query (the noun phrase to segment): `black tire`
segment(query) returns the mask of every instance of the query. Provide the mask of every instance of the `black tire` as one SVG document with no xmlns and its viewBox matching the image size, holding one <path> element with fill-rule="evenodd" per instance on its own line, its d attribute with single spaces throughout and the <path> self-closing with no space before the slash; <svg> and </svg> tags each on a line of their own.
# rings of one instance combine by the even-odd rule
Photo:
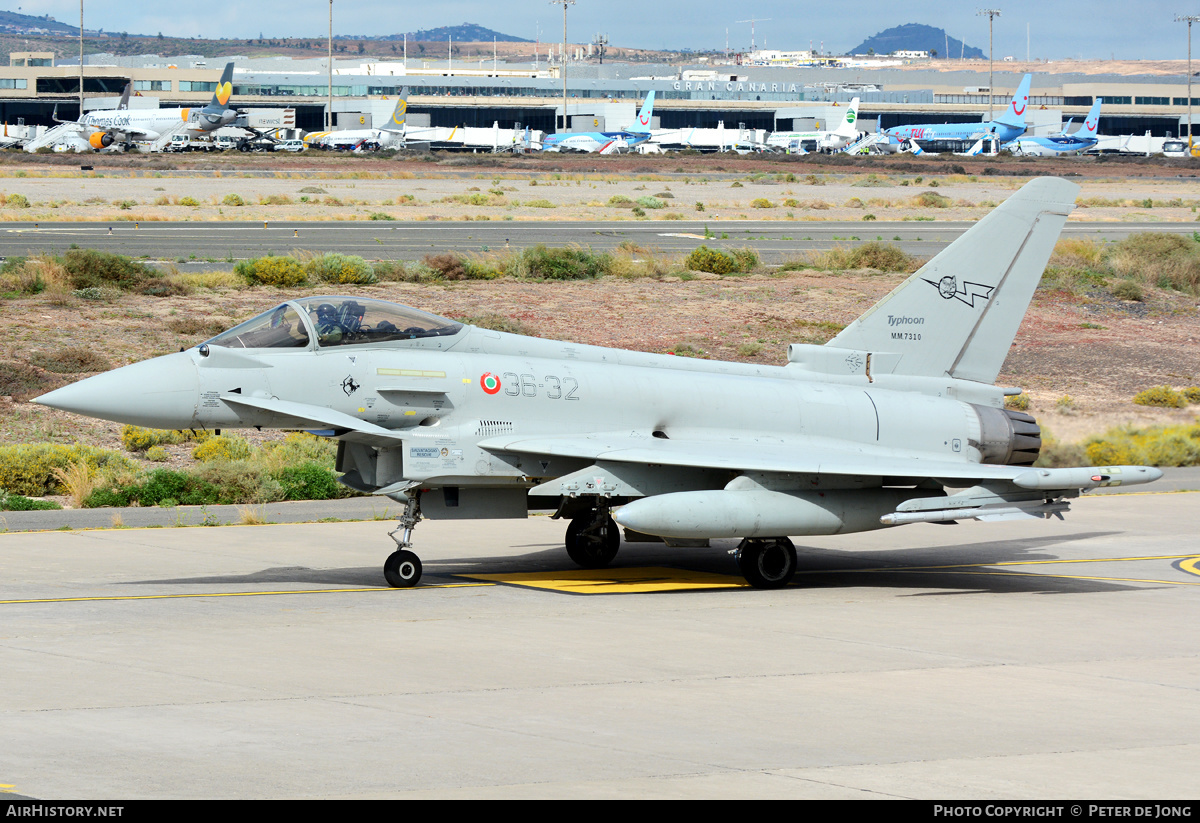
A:
<svg viewBox="0 0 1200 823">
<path fill-rule="evenodd" d="M 797 563 L 795 548 L 787 537 L 767 539 L 747 539 L 742 542 L 738 556 L 739 567 L 747 582 L 753 587 L 761 589 L 774 589 L 786 587 L 795 574 Z"/>
<path fill-rule="evenodd" d="M 417 555 L 411 551 L 403 550 L 398 550 L 388 557 L 384 565 L 384 575 L 389 586 L 396 588 L 414 587 L 422 576 L 422 565 Z"/>
<path fill-rule="evenodd" d="M 618 553 L 620 542 L 620 535 L 616 524 L 610 516 L 598 522 L 593 514 L 589 513 L 572 520 L 567 528 L 565 543 L 568 555 L 578 565 L 587 569 L 596 569 L 608 566 Z"/>
</svg>

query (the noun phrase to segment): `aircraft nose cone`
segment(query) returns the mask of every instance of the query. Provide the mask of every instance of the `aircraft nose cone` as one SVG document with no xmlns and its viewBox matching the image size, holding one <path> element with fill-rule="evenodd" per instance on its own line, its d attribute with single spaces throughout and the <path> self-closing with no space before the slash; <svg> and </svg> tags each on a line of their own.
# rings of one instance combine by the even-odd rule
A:
<svg viewBox="0 0 1200 823">
<path fill-rule="evenodd" d="M 130 365 L 71 384 L 34 399 L 35 403 L 81 415 L 151 428 L 170 429 L 189 428 L 193 425 L 198 399 L 198 378 L 192 355 L 180 352 Z"/>
</svg>

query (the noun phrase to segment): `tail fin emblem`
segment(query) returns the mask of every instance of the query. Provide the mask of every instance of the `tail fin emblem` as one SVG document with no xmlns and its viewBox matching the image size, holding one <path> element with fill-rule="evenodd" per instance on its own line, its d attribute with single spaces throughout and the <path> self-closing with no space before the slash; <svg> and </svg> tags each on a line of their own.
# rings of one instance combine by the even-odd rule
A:
<svg viewBox="0 0 1200 823">
<path fill-rule="evenodd" d="M 935 287 L 944 299 L 956 299 L 973 308 L 975 307 L 975 297 L 985 300 L 989 298 L 995 287 L 971 282 L 965 282 L 960 286 L 954 276 L 945 276 L 939 281 L 926 280 L 924 281 Z"/>
</svg>

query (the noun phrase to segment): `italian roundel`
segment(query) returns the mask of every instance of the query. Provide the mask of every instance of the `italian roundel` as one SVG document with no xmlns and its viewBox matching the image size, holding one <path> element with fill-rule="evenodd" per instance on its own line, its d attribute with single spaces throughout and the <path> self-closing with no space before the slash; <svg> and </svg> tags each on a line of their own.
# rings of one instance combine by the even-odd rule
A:
<svg viewBox="0 0 1200 823">
<path fill-rule="evenodd" d="M 480 379 L 480 385 L 484 392 L 490 395 L 498 393 L 501 387 L 501 383 L 500 379 L 491 373 L 484 373 Z"/>
</svg>

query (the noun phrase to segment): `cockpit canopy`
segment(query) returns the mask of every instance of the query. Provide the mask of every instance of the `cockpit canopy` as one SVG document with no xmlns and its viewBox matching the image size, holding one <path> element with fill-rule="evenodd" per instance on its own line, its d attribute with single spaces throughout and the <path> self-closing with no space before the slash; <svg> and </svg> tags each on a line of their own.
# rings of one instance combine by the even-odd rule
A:
<svg viewBox="0 0 1200 823">
<path fill-rule="evenodd" d="M 384 301 L 356 297 L 316 296 L 286 302 L 206 341 L 210 345 L 235 348 L 308 348 L 314 338 L 319 347 L 354 345 L 367 345 L 456 335 L 462 328 L 463 324 L 409 307 Z"/>
</svg>

